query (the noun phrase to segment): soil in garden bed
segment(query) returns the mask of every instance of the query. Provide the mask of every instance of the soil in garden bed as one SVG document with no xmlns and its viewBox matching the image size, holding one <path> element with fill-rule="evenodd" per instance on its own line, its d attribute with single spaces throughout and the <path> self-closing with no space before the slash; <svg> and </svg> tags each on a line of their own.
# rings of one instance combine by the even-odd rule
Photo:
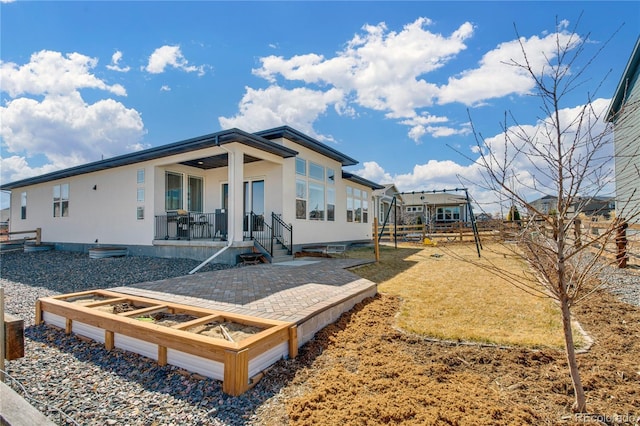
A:
<svg viewBox="0 0 640 426">
<path fill-rule="evenodd" d="M 80 296 L 64 299 L 65 302 L 81 305 L 83 306 L 91 303 L 104 301 L 115 298 L 112 296 L 104 296 L 98 295 L 91 294 L 87 295 Z"/>
<path fill-rule="evenodd" d="M 264 330 L 254 326 L 250 326 L 238 323 L 230 322 L 210 322 L 205 324 L 196 326 L 188 329 L 187 331 L 210 337 L 230 341 L 239 342 Z"/>
</svg>

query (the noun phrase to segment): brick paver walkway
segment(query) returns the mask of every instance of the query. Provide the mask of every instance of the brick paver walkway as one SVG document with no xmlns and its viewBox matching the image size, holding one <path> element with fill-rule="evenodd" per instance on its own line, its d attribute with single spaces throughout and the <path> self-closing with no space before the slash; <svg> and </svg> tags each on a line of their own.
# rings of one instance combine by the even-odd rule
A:
<svg viewBox="0 0 640 426">
<path fill-rule="evenodd" d="M 211 309 L 291 322 L 301 323 L 315 314 L 358 294 L 372 289 L 376 284 L 344 269 L 371 261 L 360 259 L 341 259 L 309 258 L 280 264 L 262 264 L 230 269 L 200 273 L 158 281 L 135 284 L 131 286 L 109 289 L 117 292 Z"/>
</svg>

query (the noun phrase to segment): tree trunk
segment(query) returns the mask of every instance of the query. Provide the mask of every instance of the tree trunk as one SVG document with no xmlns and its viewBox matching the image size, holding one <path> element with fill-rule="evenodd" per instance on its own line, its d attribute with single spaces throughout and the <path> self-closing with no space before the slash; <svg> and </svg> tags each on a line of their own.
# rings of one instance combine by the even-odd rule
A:
<svg viewBox="0 0 640 426">
<path fill-rule="evenodd" d="M 571 323 L 571 315 L 568 302 L 565 298 L 560 299 L 562 315 L 563 328 L 565 339 L 567 360 L 574 390 L 575 400 L 572 408 L 573 412 L 580 413 L 586 412 L 586 397 L 582 384 L 576 358 Z"/>
</svg>

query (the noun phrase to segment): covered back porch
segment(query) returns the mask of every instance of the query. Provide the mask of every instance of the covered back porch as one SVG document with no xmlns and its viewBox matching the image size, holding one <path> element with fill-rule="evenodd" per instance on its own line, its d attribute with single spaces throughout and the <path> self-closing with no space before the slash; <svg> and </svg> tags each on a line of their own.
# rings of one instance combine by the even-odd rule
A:
<svg viewBox="0 0 640 426">
<path fill-rule="evenodd" d="M 295 157 L 296 152 L 287 148 L 270 144 L 262 146 L 254 140 L 254 135 L 248 140 L 230 141 L 223 144 L 218 141 L 205 149 L 183 153 L 164 164 L 156 165 L 154 171 L 154 245 L 199 246 L 205 244 L 211 246 L 247 247 L 246 241 L 255 241 L 268 255 L 273 255 L 276 245 L 282 245 L 291 255 L 293 236 L 293 228 L 283 220 L 283 168 L 288 167 L 286 159 Z"/>
</svg>

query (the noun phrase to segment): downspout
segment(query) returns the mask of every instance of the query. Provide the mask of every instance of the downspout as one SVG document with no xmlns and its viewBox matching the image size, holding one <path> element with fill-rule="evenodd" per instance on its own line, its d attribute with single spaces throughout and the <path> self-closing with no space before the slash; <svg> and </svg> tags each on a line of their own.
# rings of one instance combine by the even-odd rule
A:
<svg viewBox="0 0 640 426">
<path fill-rule="evenodd" d="M 233 231 L 235 223 L 235 215 L 227 216 L 231 218 L 231 226 L 230 232 L 228 236 L 228 241 L 227 245 L 215 253 L 189 272 L 190 275 L 196 272 L 232 246 L 234 239 Z M 233 154 L 233 153 L 222 146 L 219 143 L 218 135 L 216 135 L 215 140 L 216 146 L 227 152 L 229 160 Z M 236 172 L 235 167 L 232 172 L 233 172 L 234 176 Z M 228 161 L 229 165 L 230 161 Z"/>
</svg>

